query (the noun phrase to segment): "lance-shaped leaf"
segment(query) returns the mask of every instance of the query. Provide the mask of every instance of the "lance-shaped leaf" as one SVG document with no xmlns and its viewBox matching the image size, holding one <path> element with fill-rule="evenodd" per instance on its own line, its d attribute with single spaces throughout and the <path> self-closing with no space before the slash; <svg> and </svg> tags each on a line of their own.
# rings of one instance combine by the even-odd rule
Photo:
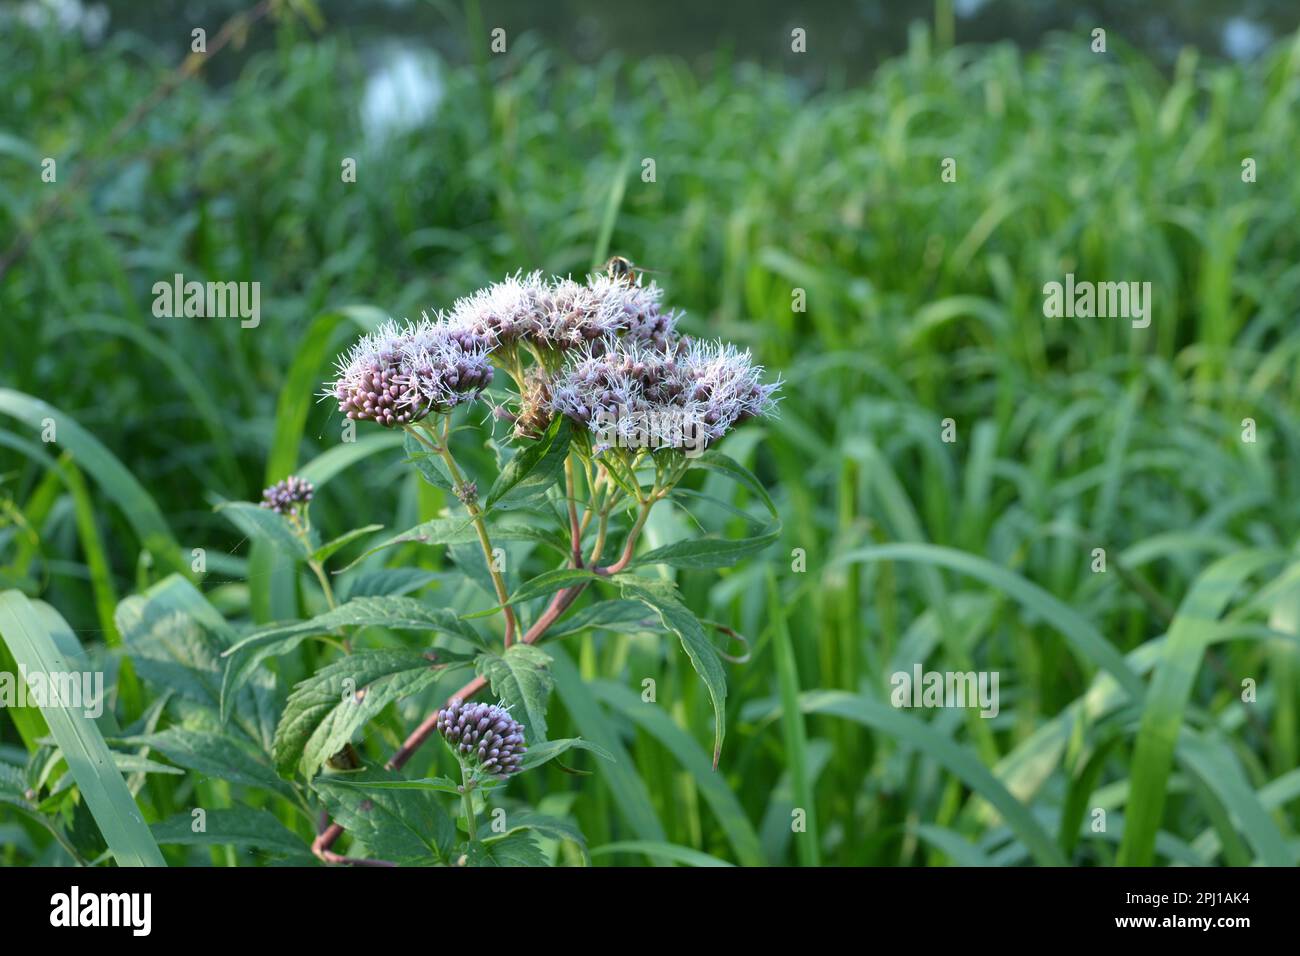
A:
<svg viewBox="0 0 1300 956">
<path fill-rule="evenodd" d="M 81 708 L 62 702 L 51 702 L 41 708 L 50 731 L 61 750 L 83 798 L 119 866 L 161 866 L 165 863 L 119 771 L 115 768 L 112 755 L 95 721 Z M 26 596 L 16 591 L 0 592 L 0 635 L 17 663 L 29 674 L 58 674 L 82 669 L 83 662 L 71 660 L 56 644 L 49 626 Z M 66 625 L 50 610 L 51 618 L 60 626 Z"/>
<path fill-rule="evenodd" d="M 655 549 L 642 555 L 634 561 L 630 567 L 658 564 L 666 564 L 674 567 L 688 569 L 704 569 L 731 566 L 742 558 L 761 551 L 777 540 L 781 530 L 779 526 L 769 528 L 759 535 L 737 539 L 706 537 L 679 541 Z"/>
<path fill-rule="evenodd" d="M 154 837 L 160 844 L 201 845 L 225 845 L 257 848 L 278 856 L 311 858 L 308 844 L 287 828 L 268 810 L 237 806 L 232 808 L 206 810 L 201 817 L 196 817 L 193 812 L 182 812 L 150 827 Z"/>
<path fill-rule="evenodd" d="M 715 719 L 715 744 L 713 754 L 713 768 L 717 767 L 725 734 L 726 676 L 716 649 L 709 640 L 701 622 L 679 599 L 675 591 L 661 582 L 620 574 L 612 578 L 620 585 L 624 598 L 639 600 L 656 613 L 666 628 L 677 634 L 694 668 L 706 685 L 713 706 Z"/>
<path fill-rule="evenodd" d="M 500 656 L 488 653 L 480 655 L 476 661 L 476 672 L 488 681 L 494 694 L 511 710 L 515 718 L 525 725 L 526 744 L 530 747 L 545 740 L 547 729 L 545 718 L 548 697 L 554 682 L 548 668 L 551 657 L 536 646 L 525 644 L 513 644 Z"/>
<path fill-rule="evenodd" d="M 543 494 L 556 483 L 563 470 L 570 439 L 568 420 L 562 416 L 557 416 L 541 439 L 526 446 L 511 459 L 501 471 L 485 499 L 484 510 L 489 511 L 512 506 Z"/>
<path fill-rule="evenodd" d="M 309 554 L 306 544 L 290 527 L 287 520 L 281 515 L 271 510 L 249 502 L 227 502 L 218 506 L 217 510 L 234 524 L 249 538 L 255 541 L 264 541 L 280 552 L 299 560 L 305 560 Z"/>
<path fill-rule="evenodd" d="M 450 611 L 432 606 L 416 599 L 398 596 L 357 597 L 340 606 L 306 621 L 280 623 L 261 628 L 235 643 L 221 655 L 227 659 L 221 690 L 221 711 L 224 719 L 229 703 L 248 679 L 267 658 L 288 653 L 308 637 L 335 632 L 344 627 L 379 626 L 400 630 L 435 631 L 459 638 L 481 647 L 484 641 L 471 626 Z M 453 658 L 445 653 L 439 657 L 442 662 L 451 663 Z"/>
<path fill-rule="evenodd" d="M 368 557 L 382 550 L 399 545 L 412 543 L 433 546 L 460 544 L 477 544 L 479 540 L 472 521 L 466 517 L 443 517 L 424 522 L 389 538 L 369 549 L 341 570 L 350 570 Z M 494 525 L 491 530 L 491 537 L 494 543 L 505 541 L 532 541 L 551 548 L 561 554 L 568 554 L 564 545 L 553 532 L 523 524 Z"/>
<path fill-rule="evenodd" d="M 296 769 L 309 780 L 328 759 L 349 743 L 356 732 L 390 703 L 422 690 L 434 682 L 445 667 L 437 652 L 422 653 L 404 650 L 374 650 L 354 654 L 330 664 L 296 686 L 289 698 L 275 736 L 273 752 L 277 770 L 284 776 Z"/>
<path fill-rule="evenodd" d="M 357 528 L 347 532 L 316 548 L 312 556 L 317 562 L 324 562 L 339 550 L 352 541 L 377 530 L 382 530 L 383 526 L 378 524 L 372 524 L 363 527 Z"/>
</svg>

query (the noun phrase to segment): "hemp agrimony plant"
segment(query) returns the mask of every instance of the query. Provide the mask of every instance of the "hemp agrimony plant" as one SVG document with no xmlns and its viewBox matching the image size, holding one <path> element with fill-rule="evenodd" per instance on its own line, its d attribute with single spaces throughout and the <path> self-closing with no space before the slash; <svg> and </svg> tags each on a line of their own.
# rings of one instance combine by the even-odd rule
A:
<svg viewBox="0 0 1300 956">
<path fill-rule="evenodd" d="M 397 535 L 383 536 L 346 568 L 326 568 L 339 550 L 380 528 L 371 524 L 321 544 L 307 512 L 316 490 L 305 476 L 291 476 L 266 490 L 260 507 L 241 502 L 222 506 L 239 527 L 310 570 L 318 588 L 316 616 L 258 628 L 222 651 L 221 712 L 224 720 L 265 670 L 265 662 L 314 639 L 324 645 L 309 675 L 297 683 L 280 712 L 270 749 L 275 768 L 302 806 L 322 811 L 314 854 L 331 863 L 545 863 L 535 836 L 582 843 L 581 834 L 563 822 L 516 808 L 500 818 L 507 781 L 575 747 L 609 756 L 584 739 L 547 739 L 546 711 L 553 681 L 545 639 L 590 628 L 621 631 L 663 630 L 676 636 L 707 690 L 714 709 L 714 765 L 723 748 L 726 680 L 714 633 L 737 634 L 697 618 L 665 576 L 642 571 L 657 564 L 692 570 L 726 566 L 774 541 L 779 531 L 771 501 L 755 477 L 716 448 L 733 427 L 771 413 L 779 383 L 767 383 L 747 351 L 678 334 L 678 315 L 662 306 L 662 290 L 628 270 L 612 270 L 584 281 L 518 273 L 415 322 L 381 324 L 340 356 L 322 395 L 359 426 L 401 432 L 409 466 L 445 494 L 446 512 Z M 762 520 L 727 505 L 727 516 L 743 515 L 755 532 L 741 539 L 702 534 L 649 549 L 640 546 L 653 510 L 667 501 L 686 512 L 707 497 L 683 484 L 695 468 L 741 483 L 768 511 Z M 448 549 L 461 575 L 484 588 L 477 607 L 443 588 L 440 602 L 407 596 L 429 581 L 413 568 L 382 567 L 379 552 L 414 546 Z M 405 734 L 394 732 L 391 713 L 409 714 L 451 671 L 472 668 L 474 675 Z M 399 773 L 425 740 L 436 734 L 447 747 L 434 765 L 454 765 L 455 775 L 411 779 Z M 354 744 L 376 727 L 399 743 L 383 768 L 369 766 Z M 428 635 L 414 649 L 393 631 Z M 352 836 L 348 856 L 335 849 L 345 832 Z"/>
</svg>

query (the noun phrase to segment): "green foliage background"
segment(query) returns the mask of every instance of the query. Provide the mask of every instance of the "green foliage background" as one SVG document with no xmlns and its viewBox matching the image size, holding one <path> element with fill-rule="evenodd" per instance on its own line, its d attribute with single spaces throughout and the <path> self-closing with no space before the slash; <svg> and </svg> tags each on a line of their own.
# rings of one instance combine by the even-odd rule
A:
<svg viewBox="0 0 1300 956">
<path fill-rule="evenodd" d="M 655 269 L 690 333 L 741 342 L 786 382 L 780 420 L 746 425 L 723 446 L 767 485 L 784 523 L 780 542 L 722 572 L 674 572 L 689 606 L 749 639 L 749 661 L 729 665 L 728 736 L 719 770 L 712 771 L 709 694 L 666 635 L 582 630 L 555 643 L 551 735 L 592 737 L 616 762 L 573 758 L 591 777 L 540 769 L 511 784 L 511 796 L 581 827 L 596 863 L 948 864 L 1297 862 L 1300 465 L 1300 176 L 1300 35 L 1247 65 L 1213 65 L 1188 50 L 1166 74 L 1112 38 L 1110 54 L 1092 55 L 1081 36 L 1061 36 L 1030 56 L 1008 46 L 935 50 L 925 29 L 863 85 L 817 89 L 741 64 L 701 77 L 669 58 L 574 67 L 523 35 L 506 55 L 446 71 L 443 102 L 427 123 L 377 142 L 358 121 L 361 66 L 344 38 L 288 21 L 225 87 L 190 81 L 110 143 L 110 129 L 150 97 L 170 67 L 123 38 L 90 52 L 68 37 L 16 27 L 0 34 L 0 240 L 32 239 L 0 280 L 0 554 L 2 582 L 58 609 L 86 651 L 118 673 L 122 601 L 208 550 L 208 575 L 194 582 L 232 631 L 317 611 L 311 589 L 242 541 L 212 505 L 245 498 L 309 461 L 323 481 L 312 519 L 331 536 L 375 522 L 395 532 L 440 513 L 444 495 L 404 467 L 399 444 L 369 433 L 341 459 L 336 412 L 313 399 L 336 351 L 376 318 L 415 316 L 520 268 L 579 274 L 615 251 Z M 170 773 L 123 765 L 145 820 L 156 825 L 189 807 L 265 807 L 284 827 L 215 847 L 165 844 L 168 862 L 241 864 L 304 859 L 314 822 L 285 796 L 213 772 Z M 21 805 L 33 758 L 58 761 L 22 715 L 0 722 L 0 860 L 11 865 L 96 857 L 102 847 L 75 788 L 49 798 L 57 835 Z M 918 660 L 929 669 L 999 671 L 1001 716 L 891 709 L 888 676 Z M 1070 272 L 1081 279 L 1151 281 L 1156 301 L 1149 330 L 1115 319 L 1044 319 L 1041 286 Z M 262 324 L 153 317 L 151 285 L 179 271 L 188 279 L 260 280 Z M 387 708 L 358 743 L 378 763 L 455 680 Z M 127 734 L 157 729 L 158 687 L 124 669 L 113 717 Z M 387 560 L 431 572 L 419 596 L 446 601 L 462 577 L 440 549 L 411 547 Z M 280 662 L 280 696 L 324 660 L 307 644 Z M 652 521 L 648 547 L 696 533 L 680 514 Z M 711 477 L 708 489 L 740 504 L 748 493 Z M 545 844 L 553 860 L 581 862 L 572 843 Z M 490 475 L 491 453 L 468 438 L 468 455 Z M 44 156 L 58 157 L 58 184 L 39 182 Z M 38 440 L 47 413 L 59 421 L 60 443 Z M 644 678 L 657 680 L 657 708 L 640 702 Z M 957 159 L 957 183 L 939 181 L 942 158 Z M 357 183 L 340 182 L 342 158 L 357 159 Z M 806 810 L 807 832 L 790 832 L 794 807 Z M 645 156 L 656 158 L 656 183 L 640 180 Z M 1106 574 L 1090 571 L 1096 547 L 1107 551 Z M 792 288 L 806 290 L 807 312 L 792 310 Z M 1257 182 L 1242 182 L 1243 158 L 1256 161 Z M 381 631 L 374 646 L 402 646 L 402 637 Z"/>
</svg>

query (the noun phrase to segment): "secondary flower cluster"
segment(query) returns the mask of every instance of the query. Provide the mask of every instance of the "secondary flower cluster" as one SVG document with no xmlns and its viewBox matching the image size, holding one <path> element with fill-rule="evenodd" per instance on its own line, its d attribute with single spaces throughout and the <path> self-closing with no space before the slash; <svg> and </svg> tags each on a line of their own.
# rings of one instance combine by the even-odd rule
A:
<svg viewBox="0 0 1300 956">
<path fill-rule="evenodd" d="M 495 704 L 471 703 L 455 698 L 437 715 L 436 729 L 458 755 L 488 773 L 503 776 L 520 771 L 522 758 L 527 749 L 524 745 L 524 727 L 513 718 L 505 708 Z"/>
<path fill-rule="evenodd" d="M 314 486 L 309 482 L 297 476 L 290 476 L 263 490 L 261 506 L 283 515 L 296 514 L 300 505 L 305 505 L 311 501 L 314 493 Z"/>
<path fill-rule="evenodd" d="M 552 409 L 598 434 L 605 445 L 645 442 L 645 430 L 674 429 L 671 433 L 649 435 L 655 447 L 712 444 L 736 424 L 771 412 L 779 383 L 762 384 L 762 367 L 753 365 L 749 351 L 742 352 L 727 344 L 684 339 L 662 349 L 622 340 L 606 351 L 589 350 L 570 361 L 552 386 Z"/>
<path fill-rule="evenodd" d="M 434 412 L 445 412 L 463 402 L 472 400 L 493 381 L 493 368 L 488 359 L 489 340 L 452 326 L 444 320 L 424 318 L 420 322 L 401 326 L 389 321 L 358 341 L 337 364 L 338 376 L 331 389 L 342 413 L 354 420 L 372 420 L 390 428 L 415 422 Z"/>
<path fill-rule="evenodd" d="M 749 353 L 721 343 L 696 342 L 677 335 L 677 314 L 662 307 L 662 290 L 652 282 L 644 285 L 626 275 L 592 275 L 583 283 L 567 278 L 544 279 L 541 271 L 510 276 L 456 302 L 448 315 L 400 326 L 390 321 L 362 339 L 338 363 L 338 374 L 328 391 L 346 417 L 399 428 L 473 399 L 493 381 L 490 353 L 524 344 L 538 352 L 561 356 L 562 370 L 555 376 L 550 358 L 524 372 L 516 414 L 498 413 L 514 421 L 516 437 L 537 437 L 558 412 L 602 436 L 597 450 L 615 442 L 604 439 L 611 421 L 619 433 L 641 430 L 646 420 L 684 422 L 698 437 L 692 448 L 713 443 L 739 422 L 771 412 L 779 383 L 764 385 Z M 683 447 L 676 438 L 653 447 Z"/>
</svg>

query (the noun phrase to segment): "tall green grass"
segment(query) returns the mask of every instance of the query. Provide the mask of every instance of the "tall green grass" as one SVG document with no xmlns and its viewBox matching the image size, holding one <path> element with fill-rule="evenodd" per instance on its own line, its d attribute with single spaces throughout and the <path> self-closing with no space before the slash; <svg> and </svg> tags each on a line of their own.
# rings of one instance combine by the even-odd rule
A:
<svg viewBox="0 0 1300 956">
<path fill-rule="evenodd" d="M 1094 56 L 1081 36 L 1061 36 L 1030 57 L 1006 46 L 935 52 L 923 29 L 864 86 L 813 90 L 745 65 L 698 77 L 670 58 L 569 67 L 525 36 L 477 69 L 449 69 L 441 109 L 425 124 L 382 143 L 365 140 L 357 115 L 363 72 L 345 37 L 312 38 L 285 24 L 275 51 L 248 59 L 229 88 L 186 84 L 105 157 L 94 144 L 160 81 L 164 65 L 119 37 L 100 52 L 18 28 L 0 38 L 0 236 L 24 230 L 58 187 L 39 183 L 39 158 L 58 156 L 61 184 L 84 162 L 98 170 L 0 283 L 6 346 L 0 360 L 0 576 L 61 610 L 87 647 L 116 644 L 107 604 L 182 569 L 237 629 L 305 610 L 295 577 L 233 536 L 211 504 L 248 497 L 297 466 L 324 483 L 312 516 L 337 531 L 374 522 L 396 530 L 436 515 L 442 494 L 400 474 L 394 445 L 338 446 L 338 418 L 309 396 L 346 331 L 438 306 L 516 268 L 581 272 L 613 250 L 657 270 L 689 333 L 740 340 L 787 380 L 781 420 L 735 434 L 725 449 L 770 488 L 784 526 L 780 543 L 720 574 L 678 574 L 688 604 L 749 640 L 749 661 L 729 666 L 729 732 L 719 771 L 710 770 L 710 699 L 683 656 L 657 637 L 586 630 L 552 647 L 559 705 L 548 718 L 554 737 L 582 734 L 616 756 L 584 778 L 549 769 L 519 780 L 524 795 L 581 825 L 597 863 L 1008 864 L 1297 862 L 1297 533 L 1300 529 L 1300 236 L 1294 227 L 1300 207 L 1300 36 L 1251 65 L 1217 66 L 1187 52 L 1168 76 L 1129 50 Z M 929 670 L 998 670 L 1001 716 L 891 709 L 888 675 L 919 661 Z M 262 281 L 263 325 L 152 317 L 150 286 L 172 276 Z M 1153 324 L 1043 318 L 1041 286 L 1072 271 L 1079 279 L 1152 282 Z M 136 798 L 151 823 L 180 811 L 187 783 L 151 773 Z M 21 815 L 30 842 L 3 851 L 3 862 L 63 859 L 47 833 Z M 415 712 L 390 715 L 360 746 L 381 761 Z M 0 762 L 23 765 L 30 741 L 19 717 L 0 726 Z M 753 493 L 708 474 L 691 491 L 743 507 Z M 670 514 L 647 529 L 651 548 L 692 532 L 684 517 Z M 159 719 L 124 683 L 117 717 L 124 725 Z M 282 661 L 282 687 L 314 666 L 307 646 Z M 411 549 L 397 557 L 441 576 L 442 559 Z M 279 823 L 310 840 L 307 817 L 280 806 Z M 171 862 L 229 858 L 169 844 Z M 656 680 L 658 709 L 641 707 L 643 679 Z M 45 416 L 59 422 L 56 447 L 38 440 Z M 207 575 L 190 572 L 191 548 L 209 552 Z M 358 159 L 356 184 L 339 181 L 342 157 Z M 225 788 L 210 805 L 240 806 L 238 788 Z M 641 158 L 656 159 L 657 183 L 641 182 Z M 957 182 L 940 181 L 943 158 L 957 160 Z M 714 505 L 711 526 L 743 521 Z M 1092 572 L 1093 548 L 1106 549 L 1106 573 Z M 1247 156 L 1259 180 L 1241 181 Z"/>
</svg>

